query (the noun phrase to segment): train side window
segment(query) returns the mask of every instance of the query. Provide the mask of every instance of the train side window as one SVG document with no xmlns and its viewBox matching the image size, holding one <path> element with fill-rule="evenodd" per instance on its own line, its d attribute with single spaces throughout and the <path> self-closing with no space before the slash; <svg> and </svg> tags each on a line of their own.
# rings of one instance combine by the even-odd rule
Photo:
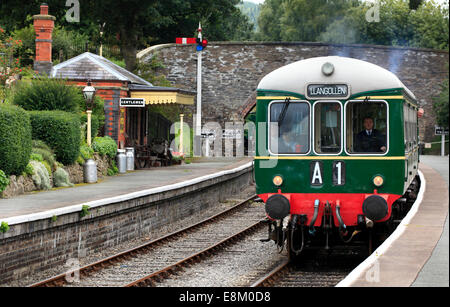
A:
<svg viewBox="0 0 450 307">
<path fill-rule="evenodd" d="M 413 107 L 411 111 L 412 129 L 412 137 L 413 145 L 415 146 L 418 144 L 417 139 L 417 110 L 414 108 Z"/>
<path fill-rule="evenodd" d="M 405 152 L 408 152 L 410 149 L 410 134 L 409 115 L 409 108 L 407 104 L 405 103 L 403 107 L 403 111 L 404 129 L 404 138 L 405 148 Z"/>
<path fill-rule="evenodd" d="M 388 143 L 387 136 L 388 132 L 387 121 L 388 117 L 387 110 L 387 103 L 380 101 L 349 101 L 346 106 L 346 148 L 349 153 L 360 154 L 384 154 L 388 149 Z"/>
<path fill-rule="evenodd" d="M 314 107 L 314 149 L 316 153 L 321 154 L 333 153 L 336 154 L 341 151 L 341 105 L 337 102 L 317 102 Z"/>
<path fill-rule="evenodd" d="M 310 107 L 308 102 L 293 101 L 288 103 L 283 101 L 284 102 L 275 102 L 271 103 L 269 113 L 270 111 L 270 135 L 269 148 L 271 153 L 276 154 L 305 154 L 309 152 L 310 146 Z"/>
<path fill-rule="evenodd" d="M 414 111 L 412 107 L 408 105 L 408 115 L 409 133 L 409 139 L 408 137 L 409 145 L 409 149 L 411 150 L 414 144 Z"/>
</svg>

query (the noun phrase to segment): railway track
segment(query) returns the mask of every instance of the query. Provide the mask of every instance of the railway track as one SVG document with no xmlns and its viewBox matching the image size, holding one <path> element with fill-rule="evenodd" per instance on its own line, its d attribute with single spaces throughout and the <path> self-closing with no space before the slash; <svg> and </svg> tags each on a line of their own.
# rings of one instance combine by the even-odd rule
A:
<svg viewBox="0 0 450 307">
<path fill-rule="evenodd" d="M 304 256 L 302 260 L 294 263 L 291 263 L 286 259 L 272 270 L 251 285 L 251 287 L 333 287 L 348 275 L 363 259 L 360 254 L 348 255 L 350 254 L 343 254 L 324 256 L 326 260 L 327 264 L 325 264 L 321 261 L 317 262 L 317 254 L 310 254 Z"/>
<path fill-rule="evenodd" d="M 151 285 L 155 282 L 205 257 L 214 253 L 232 243 L 263 227 L 262 219 L 264 215 L 260 206 L 251 206 L 252 201 L 257 196 L 253 196 L 228 209 L 196 224 L 175 232 L 132 249 L 120 253 L 85 266 L 77 270 L 67 272 L 31 285 L 31 287 L 74 286 L 80 287 L 85 286 L 134 286 Z M 74 276 L 79 273 L 80 281 L 69 284 L 66 276 Z M 220 232 L 216 231 L 220 225 Z"/>
</svg>

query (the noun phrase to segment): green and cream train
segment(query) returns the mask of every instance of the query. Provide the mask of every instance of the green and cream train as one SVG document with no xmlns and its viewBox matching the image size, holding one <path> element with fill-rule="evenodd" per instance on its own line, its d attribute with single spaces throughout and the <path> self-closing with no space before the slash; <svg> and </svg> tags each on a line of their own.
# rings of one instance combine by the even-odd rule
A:
<svg viewBox="0 0 450 307">
<path fill-rule="evenodd" d="M 255 160 L 255 177 L 257 194 L 264 201 L 266 213 L 269 219 L 269 239 L 273 239 L 280 247 L 287 243 L 291 255 L 297 255 L 306 247 L 324 245 L 329 248 L 341 241 L 348 243 L 355 237 L 364 238 L 364 233 L 370 233 L 376 229 L 382 232 L 395 222 L 406 209 L 405 197 L 417 183 L 415 179 L 418 169 L 418 105 L 415 96 L 394 74 L 383 68 L 367 62 L 345 57 L 331 56 L 306 59 L 282 67 L 265 76 L 258 85 L 256 112 L 257 140 Z"/>
</svg>

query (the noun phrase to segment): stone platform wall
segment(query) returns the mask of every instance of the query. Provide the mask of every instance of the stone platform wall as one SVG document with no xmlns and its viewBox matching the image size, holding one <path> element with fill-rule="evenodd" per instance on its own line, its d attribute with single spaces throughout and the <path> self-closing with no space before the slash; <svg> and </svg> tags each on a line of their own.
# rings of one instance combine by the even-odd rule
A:
<svg viewBox="0 0 450 307">
<path fill-rule="evenodd" d="M 83 217 L 77 212 L 58 216 L 55 221 L 51 218 L 41 219 L 35 221 L 12 225 L 9 231 L 5 233 L 0 233 L 0 285 L 7 282 L 66 263 L 69 258 L 81 258 L 108 247 L 112 247 L 132 239 L 148 235 L 149 233 L 173 222 L 208 208 L 215 203 L 236 194 L 253 182 L 252 167 L 248 167 L 240 171 L 200 182 L 188 186 L 89 209 L 89 214 Z"/>
</svg>

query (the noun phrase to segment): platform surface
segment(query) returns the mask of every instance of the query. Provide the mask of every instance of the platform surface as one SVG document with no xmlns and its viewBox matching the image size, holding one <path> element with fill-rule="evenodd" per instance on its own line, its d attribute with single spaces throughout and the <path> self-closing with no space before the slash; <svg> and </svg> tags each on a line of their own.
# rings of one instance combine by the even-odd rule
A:
<svg viewBox="0 0 450 307">
<path fill-rule="evenodd" d="M 193 163 L 166 167 L 158 167 L 148 170 L 140 170 L 105 178 L 101 182 L 94 184 L 84 184 L 69 188 L 62 188 L 45 191 L 30 193 L 7 199 L 0 199 L 0 219 L 37 213 L 48 210 L 60 208 L 82 203 L 116 196 L 120 195 L 163 186 L 184 181 L 211 174 L 224 170 L 235 168 L 253 160 L 250 158 L 213 158 L 211 159 L 203 159 Z"/>
<path fill-rule="evenodd" d="M 412 286 L 449 287 L 449 254 L 448 219 L 449 193 L 448 188 L 449 168 L 449 157 L 421 156 L 419 168 L 426 180 L 426 187 L 421 204 L 414 216 L 404 227 L 404 231 L 379 255 L 376 250 L 369 258 L 376 260 L 366 263 L 361 270 L 357 267 L 358 274 L 350 274 L 341 284 L 360 287 L 407 287 Z"/>
<path fill-rule="evenodd" d="M 431 257 L 429 259 L 418 275 L 412 286 L 416 287 L 432 287 L 436 286 L 449 287 L 449 227 L 448 212 L 447 215 L 443 231 L 439 241 L 432 253 Z M 431 156 L 421 156 L 420 160 L 435 170 L 442 176 L 449 188 L 449 157 Z"/>
</svg>

